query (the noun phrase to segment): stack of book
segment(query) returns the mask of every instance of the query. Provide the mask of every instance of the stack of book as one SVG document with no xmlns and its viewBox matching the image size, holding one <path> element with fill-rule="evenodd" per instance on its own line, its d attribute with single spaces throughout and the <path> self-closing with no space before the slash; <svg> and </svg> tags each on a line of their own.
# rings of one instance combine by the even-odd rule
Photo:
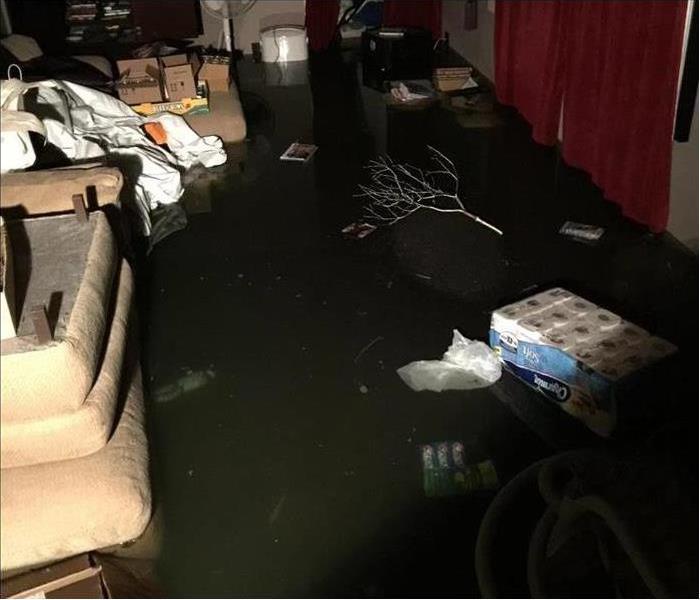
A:
<svg viewBox="0 0 700 600">
<path fill-rule="evenodd" d="M 138 39 L 140 33 L 139 28 L 133 25 L 131 0 L 67 0 L 66 11 L 66 21 L 69 26 L 67 41 L 74 43 L 94 43 L 108 40 L 123 41 L 130 41 Z"/>
<path fill-rule="evenodd" d="M 472 73 L 471 67 L 465 66 L 459 67 L 443 67 L 434 69 L 433 76 L 433 82 L 436 89 L 443 92 L 448 92 L 465 89 L 476 86 L 471 77 Z"/>
<path fill-rule="evenodd" d="M 71 42 L 78 42 L 83 41 L 85 35 L 89 28 L 95 21 L 98 15 L 98 5 L 96 0 L 68 0 L 66 7 L 66 21 L 69 27 L 67 40 Z"/>
</svg>

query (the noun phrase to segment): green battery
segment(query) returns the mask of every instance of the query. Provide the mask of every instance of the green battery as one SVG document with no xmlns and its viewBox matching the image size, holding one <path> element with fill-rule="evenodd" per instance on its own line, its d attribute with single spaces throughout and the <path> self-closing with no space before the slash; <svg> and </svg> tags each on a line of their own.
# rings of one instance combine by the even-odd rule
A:
<svg viewBox="0 0 700 600">
<path fill-rule="evenodd" d="M 423 473 L 423 486 L 426 497 L 442 497 L 458 495 L 464 495 L 476 492 L 497 489 L 499 485 L 498 475 L 492 461 L 487 460 L 477 463 L 467 464 L 464 445 L 460 442 L 452 442 L 445 441 L 420 445 L 420 454 Z"/>
</svg>

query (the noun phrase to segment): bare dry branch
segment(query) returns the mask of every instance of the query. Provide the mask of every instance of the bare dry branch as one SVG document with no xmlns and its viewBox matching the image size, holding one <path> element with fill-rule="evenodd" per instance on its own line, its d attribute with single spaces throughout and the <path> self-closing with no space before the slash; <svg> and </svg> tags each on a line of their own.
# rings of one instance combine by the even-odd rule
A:
<svg viewBox="0 0 700 600">
<path fill-rule="evenodd" d="M 358 185 L 360 193 L 354 196 L 370 199 L 365 206 L 365 219 L 376 224 L 391 225 L 421 209 L 426 209 L 444 213 L 459 213 L 492 230 L 502 236 L 502 231 L 466 210 L 462 201 L 459 197 L 459 180 L 454 163 L 437 149 L 428 146 L 431 160 L 436 164 L 437 170 L 424 171 L 412 165 L 397 163 L 387 156 L 370 161 L 366 167 L 370 174 L 370 185 Z M 449 183 L 450 179 L 449 191 L 440 186 L 440 182 Z"/>
</svg>

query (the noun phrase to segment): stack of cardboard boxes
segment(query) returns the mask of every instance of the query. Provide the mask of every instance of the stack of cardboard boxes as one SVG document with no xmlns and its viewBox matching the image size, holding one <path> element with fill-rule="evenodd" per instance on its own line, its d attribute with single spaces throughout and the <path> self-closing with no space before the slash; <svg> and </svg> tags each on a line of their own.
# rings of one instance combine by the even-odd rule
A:
<svg viewBox="0 0 700 600">
<path fill-rule="evenodd" d="M 170 112 L 182 115 L 209 113 L 209 91 L 227 91 L 230 83 L 229 74 L 230 61 L 228 57 L 216 56 L 205 56 L 201 59 L 195 54 L 180 53 L 161 57 L 128 59 L 117 61 L 119 77 L 117 88 L 119 98 L 131 106 L 137 112 L 148 116 L 160 112 Z"/>
</svg>

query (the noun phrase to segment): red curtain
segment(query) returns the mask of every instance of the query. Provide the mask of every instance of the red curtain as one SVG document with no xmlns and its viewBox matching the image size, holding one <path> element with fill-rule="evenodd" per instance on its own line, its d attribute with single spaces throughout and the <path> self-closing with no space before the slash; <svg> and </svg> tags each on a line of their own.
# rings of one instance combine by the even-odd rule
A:
<svg viewBox="0 0 700 600">
<path fill-rule="evenodd" d="M 533 138 L 541 144 L 552 144 L 556 142 L 562 101 L 564 65 L 562 47 L 563 31 L 566 21 L 563 14 L 567 9 L 567 2 L 545 0 L 500 1 L 496 4 L 495 39 L 495 78 L 497 99 L 504 104 L 516 106 L 533 127 Z"/>
<path fill-rule="evenodd" d="M 623 214 L 657 232 L 666 228 L 668 217 L 673 128 L 686 7 L 685 0 L 617 0 L 613 2 L 571 2 L 564 98 L 562 154 L 566 162 L 589 172 L 606 197 L 620 205 Z"/>
<path fill-rule="evenodd" d="M 442 0 L 383 0 L 383 25 L 391 27 L 420 27 L 431 31 L 434 39 L 440 39 L 442 30 Z"/>
<path fill-rule="evenodd" d="M 338 20 L 340 4 L 338 0 L 306 0 L 306 12 L 305 23 L 307 34 L 309 47 L 314 51 L 321 51 L 327 49 L 330 45 L 334 38 Z"/>
<path fill-rule="evenodd" d="M 607 198 L 619 204 L 624 214 L 656 231 L 662 231 L 667 224 L 674 110 L 687 0 L 578 0 L 530 0 L 526 2 L 500 1 L 496 3 L 495 58 L 496 91 L 500 102 L 516 106 L 533 127 L 533 138 L 540 143 L 555 144 L 561 117 L 562 123 L 562 155 L 567 162 L 588 172 Z"/>
</svg>

